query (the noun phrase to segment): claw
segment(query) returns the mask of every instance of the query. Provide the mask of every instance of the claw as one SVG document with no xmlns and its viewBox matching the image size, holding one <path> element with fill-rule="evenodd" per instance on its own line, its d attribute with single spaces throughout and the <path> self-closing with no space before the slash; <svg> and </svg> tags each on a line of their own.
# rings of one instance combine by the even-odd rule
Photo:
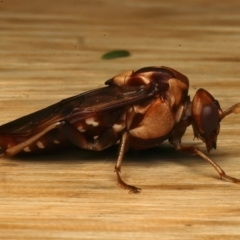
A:
<svg viewBox="0 0 240 240">
<path fill-rule="evenodd" d="M 141 188 L 136 188 L 138 187 L 127 185 L 132 188 L 129 192 L 130 193 L 137 194 L 141 192 Z"/>
</svg>

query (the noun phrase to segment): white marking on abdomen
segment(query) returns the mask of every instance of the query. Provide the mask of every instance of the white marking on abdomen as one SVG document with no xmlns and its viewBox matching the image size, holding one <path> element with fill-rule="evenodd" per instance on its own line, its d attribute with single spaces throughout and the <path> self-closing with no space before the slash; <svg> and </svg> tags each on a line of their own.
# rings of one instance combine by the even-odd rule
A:
<svg viewBox="0 0 240 240">
<path fill-rule="evenodd" d="M 30 148 L 29 147 L 29 146 L 26 147 L 22 150 L 26 152 L 31 152 Z"/>
<path fill-rule="evenodd" d="M 86 132 L 86 128 L 85 130 L 82 126 L 79 126 L 77 129 L 81 132 Z"/>
<path fill-rule="evenodd" d="M 112 127 L 113 131 L 115 132 L 119 132 L 123 130 L 125 126 L 122 124 L 114 124 Z"/>
<path fill-rule="evenodd" d="M 60 141 L 56 139 L 56 140 L 53 141 L 53 143 L 58 144 L 60 144 Z"/>
<path fill-rule="evenodd" d="M 42 142 L 38 141 L 36 144 L 38 148 L 42 149 L 46 148 L 45 147 Z"/>
<path fill-rule="evenodd" d="M 91 125 L 95 127 L 99 125 L 99 122 L 95 121 L 96 120 L 92 117 L 90 118 L 88 118 L 85 120 L 86 124 Z"/>
</svg>

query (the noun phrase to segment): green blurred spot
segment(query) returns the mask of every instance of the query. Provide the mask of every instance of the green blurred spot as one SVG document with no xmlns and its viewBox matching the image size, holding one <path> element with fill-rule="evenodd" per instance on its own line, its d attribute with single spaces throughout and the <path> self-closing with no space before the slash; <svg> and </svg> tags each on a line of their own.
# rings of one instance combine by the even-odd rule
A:
<svg viewBox="0 0 240 240">
<path fill-rule="evenodd" d="M 130 56 L 130 52 L 126 50 L 115 50 L 108 52 L 104 54 L 103 54 L 101 58 L 105 60 L 119 58 L 123 57 L 127 57 Z"/>
</svg>

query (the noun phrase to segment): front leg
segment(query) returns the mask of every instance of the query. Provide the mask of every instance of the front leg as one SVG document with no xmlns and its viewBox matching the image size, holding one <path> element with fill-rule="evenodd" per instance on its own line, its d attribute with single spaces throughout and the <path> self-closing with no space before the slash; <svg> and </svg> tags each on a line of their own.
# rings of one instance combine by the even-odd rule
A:
<svg viewBox="0 0 240 240">
<path fill-rule="evenodd" d="M 171 137 L 169 138 L 169 142 L 174 146 L 177 151 L 185 152 L 189 154 L 197 155 L 199 156 L 210 163 L 215 169 L 219 174 L 221 178 L 224 178 L 229 180 L 232 182 L 236 183 L 240 183 L 240 179 L 235 178 L 230 176 L 226 174 L 222 168 L 215 162 L 212 160 L 201 151 L 197 148 L 193 146 L 182 146 L 181 143 L 181 139 L 185 132 L 186 128 L 190 125 L 191 121 L 191 118 L 187 118 L 184 120 L 179 122 L 178 124 L 173 131 L 173 133 Z"/>
<path fill-rule="evenodd" d="M 215 162 L 208 157 L 201 151 L 197 148 L 193 146 L 181 146 L 180 144 L 175 146 L 176 150 L 183 152 L 189 153 L 194 155 L 198 155 L 199 156 L 210 163 L 215 169 L 219 174 L 221 178 L 224 178 L 229 180 L 234 183 L 240 183 L 240 179 L 235 178 L 230 176 L 226 174 L 222 168 Z"/>
</svg>

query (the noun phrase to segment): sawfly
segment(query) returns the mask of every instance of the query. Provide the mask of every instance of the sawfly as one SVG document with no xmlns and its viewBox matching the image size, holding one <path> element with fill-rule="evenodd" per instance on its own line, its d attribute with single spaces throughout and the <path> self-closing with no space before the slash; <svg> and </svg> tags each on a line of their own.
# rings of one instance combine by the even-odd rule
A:
<svg viewBox="0 0 240 240">
<path fill-rule="evenodd" d="M 179 151 L 197 155 L 209 162 L 216 170 L 220 176 L 233 182 L 240 182 L 240 180 L 226 174 L 219 165 L 212 160 L 196 147 L 191 145 L 185 146 L 181 144 L 181 140 L 188 126 L 192 125 L 194 136 L 205 143 L 208 153 L 212 148 L 216 149 L 217 137 L 219 133 L 221 120 L 226 116 L 232 113 L 240 114 L 240 102 L 224 111 L 221 108 L 219 102 L 207 91 L 200 87 L 191 101 L 188 94 L 189 84 L 188 78 L 179 72 L 168 67 L 145 67 L 136 71 L 128 70 L 106 81 L 104 87 L 89 91 L 63 100 L 48 107 L 0 126 L 0 157 L 10 157 L 21 152 L 34 152 L 44 149 L 50 149 L 54 146 L 63 144 L 66 140 L 79 147 L 84 149 L 98 151 L 105 149 L 119 142 L 119 152 L 115 168 L 118 184 L 125 189 L 138 194 L 140 188 L 125 183 L 120 177 L 121 166 L 125 152 L 129 149 L 148 149 L 159 145 L 166 140 Z"/>
</svg>

